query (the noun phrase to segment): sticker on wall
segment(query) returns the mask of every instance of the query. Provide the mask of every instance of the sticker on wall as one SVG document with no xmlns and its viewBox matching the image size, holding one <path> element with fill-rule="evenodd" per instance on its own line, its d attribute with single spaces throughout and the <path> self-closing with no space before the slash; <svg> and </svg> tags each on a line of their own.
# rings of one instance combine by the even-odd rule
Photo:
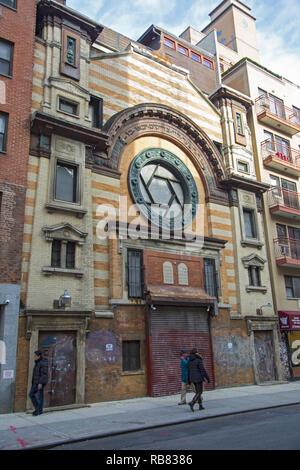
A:
<svg viewBox="0 0 300 470">
<path fill-rule="evenodd" d="M 121 361 L 120 352 L 120 348 L 118 344 L 118 340 L 116 336 L 110 331 L 97 331 L 90 334 L 86 340 L 86 344 L 85 353 L 87 364 L 91 367 L 97 367 L 102 366 L 105 364 L 114 364 Z"/>
<path fill-rule="evenodd" d="M 12 370 L 4 370 L 3 373 L 3 379 L 13 379 L 14 377 L 14 371 Z"/>
</svg>

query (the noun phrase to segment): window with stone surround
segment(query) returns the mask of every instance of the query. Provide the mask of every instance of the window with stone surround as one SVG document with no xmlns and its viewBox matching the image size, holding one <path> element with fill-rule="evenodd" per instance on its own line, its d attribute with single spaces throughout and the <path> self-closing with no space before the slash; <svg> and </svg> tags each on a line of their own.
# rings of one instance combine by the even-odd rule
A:
<svg viewBox="0 0 300 470">
<path fill-rule="evenodd" d="M 64 163 L 65 162 L 57 161 L 56 170 L 55 193 L 55 199 L 63 201 L 72 202 L 72 203 L 77 202 L 77 166 Z"/>
<path fill-rule="evenodd" d="M 75 254 L 76 246 L 75 242 L 54 239 L 52 243 L 51 263 L 51 267 L 55 267 L 71 269 L 75 269 Z"/>
<path fill-rule="evenodd" d="M 50 275 L 54 273 L 72 274 L 81 277 L 85 272 L 80 268 L 81 260 L 81 248 L 83 245 L 88 234 L 68 223 L 64 223 L 48 227 L 42 227 L 45 234 L 46 241 L 51 242 L 50 265 L 48 266 L 44 266 L 42 270 L 46 275 Z"/>
<path fill-rule="evenodd" d="M 258 291 L 264 293 L 268 292 L 266 286 L 262 286 L 262 278 L 261 278 L 264 267 L 266 260 L 261 257 L 255 253 L 253 253 L 250 255 L 242 258 L 241 260 L 244 266 L 248 273 L 248 286 L 246 286 L 246 292 Z"/>
<path fill-rule="evenodd" d="M 214 297 L 219 298 L 218 285 L 219 284 L 218 279 L 218 275 L 216 267 L 216 263 L 214 258 L 204 258 L 204 286 L 205 290 L 210 296 Z"/>
<path fill-rule="evenodd" d="M 59 111 L 61 112 L 75 116 L 79 116 L 79 104 L 76 102 L 71 101 L 60 97 L 59 100 Z"/>
<path fill-rule="evenodd" d="M 141 250 L 133 249 L 127 249 L 127 276 L 128 294 L 128 298 L 143 298 L 143 258 Z"/>
</svg>

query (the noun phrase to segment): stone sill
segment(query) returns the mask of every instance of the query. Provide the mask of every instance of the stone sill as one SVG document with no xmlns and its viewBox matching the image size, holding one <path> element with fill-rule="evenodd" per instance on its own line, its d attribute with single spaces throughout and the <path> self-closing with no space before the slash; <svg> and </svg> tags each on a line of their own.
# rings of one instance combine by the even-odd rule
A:
<svg viewBox="0 0 300 470">
<path fill-rule="evenodd" d="M 241 239 L 241 245 L 244 246 L 255 246 L 260 249 L 260 248 L 264 246 L 264 244 L 258 240 L 243 239 L 242 241 Z"/>
<path fill-rule="evenodd" d="M 231 305 L 229 304 L 222 303 L 218 303 L 218 308 L 221 309 L 230 309 L 231 307 Z"/>
<path fill-rule="evenodd" d="M 73 206 L 69 205 L 71 206 L 62 205 L 54 203 L 47 203 L 45 206 L 49 213 L 51 213 L 57 211 L 63 211 L 76 213 L 77 217 L 82 218 L 87 212 L 88 211 L 80 207 Z"/>
<path fill-rule="evenodd" d="M 82 270 L 76 269 L 72 269 L 53 267 L 43 267 L 42 270 L 45 275 L 49 276 L 55 273 L 60 274 L 68 274 L 73 275 L 80 278 L 84 275 L 84 271 Z"/>
<path fill-rule="evenodd" d="M 110 310 L 107 310 L 103 311 L 95 311 L 95 318 L 114 318 L 114 312 Z"/>
<path fill-rule="evenodd" d="M 121 376 L 138 375 L 144 375 L 145 373 L 145 371 L 143 370 L 138 370 L 136 371 L 123 371 L 121 372 Z"/>
<path fill-rule="evenodd" d="M 265 294 L 267 292 L 267 288 L 264 286 L 247 286 L 246 289 L 247 292 L 260 292 Z"/>
</svg>

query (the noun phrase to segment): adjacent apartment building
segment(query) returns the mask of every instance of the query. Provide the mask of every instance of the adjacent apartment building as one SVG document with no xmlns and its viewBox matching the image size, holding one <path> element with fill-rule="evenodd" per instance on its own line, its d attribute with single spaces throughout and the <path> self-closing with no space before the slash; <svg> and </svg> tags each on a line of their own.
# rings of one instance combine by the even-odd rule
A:
<svg viewBox="0 0 300 470">
<path fill-rule="evenodd" d="M 284 379 L 297 379 L 300 375 L 299 343 L 300 337 L 299 268 L 300 208 L 299 203 L 300 125 L 300 86 L 260 65 L 255 29 L 255 19 L 246 5 L 238 1 L 223 1 L 211 14 L 211 23 L 202 32 L 208 32 L 211 28 L 215 28 L 218 41 L 211 49 L 218 51 L 223 84 L 249 96 L 253 102 L 246 117 L 251 131 L 257 180 L 270 186 L 263 199 L 263 205 L 265 235 L 271 279 L 273 298 L 273 311 L 279 322 L 281 334 L 281 359 Z M 246 176 L 251 174 L 251 168 L 246 159 L 238 162 Z M 222 62 L 224 57 L 231 59 L 232 66 L 224 69 Z M 235 58 L 224 51 L 224 46 L 234 50 Z M 270 309 L 264 307 L 262 312 L 265 316 Z M 248 221 L 254 229 L 255 220 Z M 261 286 L 261 281 L 258 276 L 256 283 Z M 230 42 L 223 40 L 224 34 Z"/>
<path fill-rule="evenodd" d="M 22 302 L 20 297 L 23 231 L 24 224 L 31 223 L 31 216 L 25 210 L 26 192 L 29 188 L 27 179 L 30 135 L 30 115 L 32 95 L 33 50 L 35 30 L 35 16 L 36 0 L 21 1 L 13 0 L 0 0 L 0 412 L 13 412 L 19 313 Z"/>
</svg>

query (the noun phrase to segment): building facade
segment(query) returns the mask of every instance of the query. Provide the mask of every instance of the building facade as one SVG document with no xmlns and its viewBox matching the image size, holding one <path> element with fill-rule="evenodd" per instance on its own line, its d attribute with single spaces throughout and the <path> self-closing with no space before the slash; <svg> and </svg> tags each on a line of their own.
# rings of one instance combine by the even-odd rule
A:
<svg viewBox="0 0 300 470">
<path fill-rule="evenodd" d="M 0 30 L 0 412 L 13 412 L 16 369 L 16 360 L 20 298 L 22 254 L 23 230 L 24 224 L 30 223 L 31 215 L 25 211 L 30 134 L 30 114 L 32 95 L 33 48 L 35 29 L 35 0 L 29 0 L 25 2 L 18 2 L 14 0 L 0 0 L 1 15 Z"/>
<path fill-rule="evenodd" d="M 221 81 L 221 72 L 244 53 L 242 32 L 237 28 L 236 40 L 225 44 L 215 29 L 199 32 L 188 28 L 179 38 L 153 24 L 136 42 L 68 8 L 64 1 L 40 0 L 37 5 L 37 22 L 34 56 L 30 151 L 27 179 L 26 211 L 30 217 L 24 227 L 21 299 L 25 305 L 19 316 L 18 354 L 15 403 L 15 411 L 31 408 L 28 396 L 35 349 L 42 349 L 49 362 L 49 382 L 45 390 L 45 406 L 50 407 L 148 395 L 155 396 L 179 392 L 180 387 L 179 350 L 199 347 L 211 379 L 208 388 L 282 380 L 277 312 L 273 310 L 268 247 L 265 235 L 265 197 L 270 183 L 261 178 L 256 160 L 255 130 L 249 117 L 255 104 L 249 91 Z M 236 12 L 250 17 L 249 9 L 238 1 L 222 2 L 211 18 L 215 26 L 219 18 L 236 18 Z"/>
</svg>

